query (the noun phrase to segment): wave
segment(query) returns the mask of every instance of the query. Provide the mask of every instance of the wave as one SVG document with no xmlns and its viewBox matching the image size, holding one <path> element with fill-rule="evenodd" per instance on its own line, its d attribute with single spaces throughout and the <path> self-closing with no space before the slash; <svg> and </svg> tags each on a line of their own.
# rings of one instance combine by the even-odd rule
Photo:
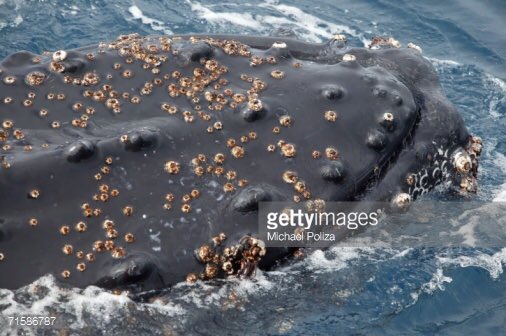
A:
<svg viewBox="0 0 506 336">
<path fill-rule="evenodd" d="M 293 30 L 298 36 L 309 41 L 320 42 L 331 37 L 336 34 L 345 34 L 358 39 L 365 45 L 371 43 L 363 34 L 348 26 L 331 22 L 320 18 L 303 11 L 297 7 L 270 1 L 259 3 L 241 3 L 240 11 L 218 11 L 213 9 L 214 5 L 208 5 L 192 0 L 186 0 L 192 11 L 201 19 L 206 20 L 209 24 L 226 27 L 230 23 L 251 30 L 256 33 L 268 33 L 274 29 L 280 27 Z M 251 9 L 251 13 L 244 12 L 244 8 Z M 264 13 L 261 13 L 258 8 L 264 9 Z"/>
<path fill-rule="evenodd" d="M 164 22 L 151 18 L 145 15 L 144 14 L 140 8 L 135 5 L 133 5 L 128 8 L 128 12 L 131 14 L 133 19 L 135 20 L 139 20 L 145 25 L 149 25 L 152 30 L 156 31 L 160 31 L 166 34 L 173 34 L 172 30 L 171 30 L 166 26 Z"/>
<path fill-rule="evenodd" d="M 67 327 L 73 330 L 77 330 L 93 324 L 99 328 L 105 328 L 117 319 L 124 319 L 136 313 L 143 312 L 149 314 L 150 310 L 155 309 L 157 313 L 166 316 L 180 316 L 186 313 L 180 306 L 167 304 L 162 305 L 156 304 L 136 304 L 127 297 L 126 293 L 117 295 L 93 286 L 82 289 L 61 287 L 53 276 L 47 275 L 40 278 L 31 284 L 15 291 L 0 288 L 0 322 L 6 327 L 5 321 L 8 316 L 58 316 L 54 326 Z M 8 332 L 7 327 L 0 332 Z"/>
</svg>

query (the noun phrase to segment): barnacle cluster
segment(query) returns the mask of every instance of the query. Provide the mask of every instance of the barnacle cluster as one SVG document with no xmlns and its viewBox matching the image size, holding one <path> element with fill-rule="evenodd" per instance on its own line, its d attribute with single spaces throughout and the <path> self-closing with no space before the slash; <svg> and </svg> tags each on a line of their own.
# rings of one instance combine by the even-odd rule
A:
<svg viewBox="0 0 506 336">
<path fill-rule="evenodd" d="M 198 260 L 205 265 L 202 273 L 198 274 L 192 273 L 188 274 L 186 278 L 187 282 L 192 283 L 199 279 L 204 280 L 208 280 L 217 277 L 220 273 L 226 276 L 230 276 L 249 277 L 253 275 L 262 257 L 266 255 L 267 251 L 264 242 L 258 239 L 248 236 L 243 237 L 237 244 L 226 246 L 223 244 L 226 239 L 225 233 L 221 233 L 212 238 L 213 245 L 204 245 L 197 249 L 195 253 Z"/>
</svg>

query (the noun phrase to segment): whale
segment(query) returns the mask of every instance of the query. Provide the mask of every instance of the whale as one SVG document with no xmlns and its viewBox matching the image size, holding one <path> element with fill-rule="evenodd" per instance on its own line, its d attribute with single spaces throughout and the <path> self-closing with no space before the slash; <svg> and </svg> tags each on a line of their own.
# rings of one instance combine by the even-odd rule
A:
<svg viewBox="0 0 506 336">
<path fill-rule="evenodd" d="M 376 37 L 368 47 L 349 46 L 343 34 L 322 43 L 309 43 L 284 33 L 267 36 L 219 35 L 142 36 L 134 33 L 94 45 L 37 54 L 26 51 L 16 52 L 0 62 L 0 288 L 16 289 L 50 273 L 62 284 L 75 287 L 97 286 L 108 289 L 138 293 L 169 288 L 182 281 L 192 282 L 225 277 L 249 277 L 259 268 L 267 270 L 301 254 L 299 248 L 267 247 L 258 237 L 258 209 L 261 202 L 364 201 L 387 202 L 397 209 L 415 205 L 414 201 L 441 184 L 457 195 L 470 196 L 478 189 L 477 176 L 482 140 L 469 132 L 461 116 L 443 93 L 436 71 L 417 45 L 402 46 L 392 37 Z"/>
</svg>

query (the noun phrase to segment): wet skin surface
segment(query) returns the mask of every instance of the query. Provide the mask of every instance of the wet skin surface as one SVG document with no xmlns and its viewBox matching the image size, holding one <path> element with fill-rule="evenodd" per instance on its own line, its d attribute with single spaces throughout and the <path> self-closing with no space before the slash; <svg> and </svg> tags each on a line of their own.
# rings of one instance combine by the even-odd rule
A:
<svg viewBox="0 0 506 336">
<path fill-rule="evenodd" d="M 263 249 L 261 242 L 242 237 L 255 235 L 258 227 L 256 210 L 260 201 L 359 200 L 391 201 L 401 207 L 448 179 L 463 193 L 474 191 L 481 141 L 469 135 L 458 113 L 442 94 L 433 67 L 413 48 L 397 49 L 381 39 L 373 49 L 348 48 L 337 39 L 324 44 L 310 44 L 283 37 L 202 36 L 198 37 L 149 37 L 127 36 L 111 43 L 41 56 L 20 52 L 7 57 L 1 64 L 0 113 L 2 120 L 2 167 L 0 173 L 0 273 L 0 288 L 18 288 L 49 272 L 75 287 L 92 285 L 141 291 L 168 287 L 188 277 L 190 281 L 228 275 L 249 275 L 257 265 L 265 269 L 294 252 L 288 249 Z"/>
</svg>

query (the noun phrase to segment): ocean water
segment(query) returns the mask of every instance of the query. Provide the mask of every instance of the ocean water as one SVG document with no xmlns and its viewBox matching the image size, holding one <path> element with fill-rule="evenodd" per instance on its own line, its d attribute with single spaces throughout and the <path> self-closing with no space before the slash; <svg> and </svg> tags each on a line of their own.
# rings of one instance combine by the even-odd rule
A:
<svg viewBox="0 0 506 336">
<path fill-rule="evenodd" d="M 254 279 L 246 281 L 228 280 L 190 285 L 182 283 L 150 303 L 134 303 L 125 294 L 115 295 L 90 286 L 84 290 L 60 288 L 50 275 L 18 291 L 0 290 L 0 317 L 14 314 L 57 315 L 63 334 L 233 335 L 237 334 L 270 335 L 388 334 L 401 335 L 497 335 L 506 333 L 506 247 L 504 239 L 493 240 L 494 244 L 479 245 L 506 234 L 506 225 L 487 226 L 486 214 L 490 212 L 490 202 L 506 202 L 506 22 L 506 3 L 502 1 L 400 1 L 360 0 L 351 2 L 330 0 L 314 1 L 245 1 L 237 2 L 190 0 L 127 1 L 81 0 L 56 1 L 34 0 L 0 0 L 0 58 L 22 49 L 34 52 L 70 48 L 112 39 L 121 34 L 135 32 L 143 34 L 208 33 L 267 34 L 278 27 L 292 29 L 301 40 L 324 41 L 336 33 L 344 33 L 352 46 L 364 46 L 375 35 L 392 35 L 403 44 L 415 42 L 438 71 L 443 88 L 452 103 L 459 109 L 472 133 L 483 138 L 484 145 L 479 174 L 480 190 L 474 199 L 484 202 L 482 207 L 459 218 L 461 227 L 456 234 L 471 246 L 463 248 L 428 248 L 348 247 L 342 244 L 325 251 L 312 251 L 305 260 L 270 272 L 258 272 Z M 54 330 L 45 329 L 17 331 L 2 325 L 0 335 L 21 334 L 54 334 Z M 445 200 L 445 192 L 440 190 L 427 197 L 433 200 Z M 405 235 L 413 234 L 420 228 L 408 225 L 402 229 Z M 451 224 L 449 220 L 439 218 L 441 233 Z"/>
</svg>

